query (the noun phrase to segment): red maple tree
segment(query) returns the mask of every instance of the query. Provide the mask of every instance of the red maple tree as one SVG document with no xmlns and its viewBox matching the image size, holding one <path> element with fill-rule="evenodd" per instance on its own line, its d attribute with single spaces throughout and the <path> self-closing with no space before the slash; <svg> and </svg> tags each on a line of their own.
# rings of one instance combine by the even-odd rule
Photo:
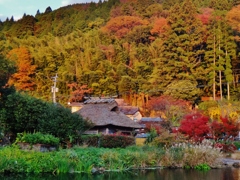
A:
<svg viewBox="0 0 240 180">
<path fill-rule="evenodd" d="M 201 21 L 203 24 L 204 25 L 205 25 L 209 24 L 210 18 L 214 10 L 210 8 L 202 8 L 201 11 L 202 9 L 202 13 L 197 16 Z"/>
<path fill-rule="evenodd" d="M 225 118 L 221 117 L 220 116 L 220 121 L 216 121 L 216 120 L 212 122 L 210 126 L 212 133 L 217 141 L 219 139 L 228 140 L 233 140 L 237 135 L 239 130 L 238 128 L 238 124 L 235 122 L 231 120 L 226 117 Z"/>
<path fill-rule="evenodd" d="M 210 130 L 208 123 L 209 123 L 209 117 L 206 116 L 198 112 L 196 113 L 190 114 L 185 116 L 183 120 L 182 119 L 181 124 L 179 128 L 179 132 L 183 133 L 184 134 L 188 135 L 189 138 L 194 140 L 196 141 L 200 141 L 202 140 L 209 134 Z"/>
</svg>

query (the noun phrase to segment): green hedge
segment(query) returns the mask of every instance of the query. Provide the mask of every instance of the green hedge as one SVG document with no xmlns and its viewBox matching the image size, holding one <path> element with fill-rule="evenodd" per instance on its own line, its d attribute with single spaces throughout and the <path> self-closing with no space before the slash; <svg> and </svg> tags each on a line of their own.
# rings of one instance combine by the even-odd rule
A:
<svg viewBox="0 0 240 180">
<path fill-rule="evenodd" d="M 86 145 L 90 147 L 95 147 L 112 148 L 122 148 L 136 144 L 135 143 L 135 138 L 131 136 L 117 135 L 113 134 L 111 135 L 107 135 L 100 134 L 96 135 L 81 135 L 79 138 L 79 144 L 82 145 Z"/>
<path fill-rule="evenodd" d="M 99 147 L 99 139 L 100 135 L 95 135 L 95 134 L 93 135 L 81 135 L 78 139 L 78 144 L 82 145 L 86 145 L 90 147 Z"/>
<path fill-rule="evenodd" d="M 100 138 L 100 147 L 109 148 L 118 148 L 118 147 L 122 148 L 136 144 L 135 143 L 135 138 L 131 136 L 116 135 L 114 134 L 112 135 L 102 135 Z"/>
<path fill-rule="evenodd" d="M 76 113 L 73 113 L 67 108 L 40 100 L 23 93 L 15 93 L 10 95 L 9 95 L 3 105 L 3 107 L 0 111 L 0 124 L 2 124 L 4 128 L 1 130 L 5 133 L 9 133 L 13 134 L 13 139 L 18 133 L 27 132 L 32 133 L 36 132 L 40 132 L 44 134 L 51 134 L 59 138 L 62 143 L 67 143 L 71 138 L 73 142 L 77 136 L 91 127 L 91 124 Z"/>
</svg>

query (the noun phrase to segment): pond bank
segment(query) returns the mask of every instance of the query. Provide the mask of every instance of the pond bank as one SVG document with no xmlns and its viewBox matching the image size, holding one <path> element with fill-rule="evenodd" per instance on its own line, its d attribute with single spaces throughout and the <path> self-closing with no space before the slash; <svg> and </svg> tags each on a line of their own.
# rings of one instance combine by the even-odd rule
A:
<svg viewBox="0 0 240 180">
<path fill-rule="evenodd" d="M 229 167 L 234 166 L 232 167 L 240 168 L 240 160 L 236 160 L 231 158 L 222 158 L 221 160 L 224 166 L 228 166 Z"/>
<path fill-rule="evenodd" d="M 240 168 L 240 150 L 239 152 L 238 150 L 234 152 L 225 156 L 226 157 L 221 158 L 221 160 L 224 166 L 231 167 L 232 167 L 232 166 L 236 168 Z"/>
</svg>

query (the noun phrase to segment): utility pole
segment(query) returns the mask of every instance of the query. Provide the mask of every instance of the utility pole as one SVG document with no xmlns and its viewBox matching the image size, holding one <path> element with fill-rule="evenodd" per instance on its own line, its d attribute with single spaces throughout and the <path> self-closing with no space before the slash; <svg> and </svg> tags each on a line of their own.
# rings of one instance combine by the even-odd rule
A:
<svg viewBox="0 0 240 180">
<path fill-rule="evenodd" d="M 58 77 L 56 72 L 56 75 L 53 77 L 52 77 L 54 85 L 52 86 L 51 90 L 53 94 L 52 100 L 53 98 L 53 103 L 56 104 L 56 92 L 58 92 L 58 88 L 56 86 L 57 79 Z"/>
</svg>

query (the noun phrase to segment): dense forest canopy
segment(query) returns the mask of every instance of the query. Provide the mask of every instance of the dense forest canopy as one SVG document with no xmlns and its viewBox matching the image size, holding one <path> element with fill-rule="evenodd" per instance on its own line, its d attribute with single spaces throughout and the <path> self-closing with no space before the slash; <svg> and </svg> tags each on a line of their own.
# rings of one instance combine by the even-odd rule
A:
<svg viewBox="0 0 240 180">
<path fill-rule="evenodd" d="M 239 86 L 240 62 L 240 1 L 236 0 L 125 0 L 113 0 L 101 1 L 97 3 L 74 4 L 52 11 L 49 6 L 44 13 L 37 12 L 34 16 L 24 14 L 20 20 L 14 22 L 14 17 L 8 18 L 4 22 L 0 22 L 0 56 L 16 65 L 16 71 L 9 80 L 9 85 L 13 84 L 18 91 L 27 91 L 30 95 L 50 101 L 52 97 L 51 88 L 53 84 L 52 76 L 58 75 L 57 84 L 58 89 L 57 96 L 58 103 L 66 104 L 71 99 L 78 100 L 70 96 L 80 88 L 79 92 L 92 96 L 120 96 L 131 99 L 131 95 L 136 95 L 141 93 L 153 96 L 164 94 L 173 96 L 180 99 L 195 101 L 202 96 L 220 96 L 227 99 L 236 97 Z M 75 88 L 69 88 L 71 84 L 75 84 Z"/>
</svg>

